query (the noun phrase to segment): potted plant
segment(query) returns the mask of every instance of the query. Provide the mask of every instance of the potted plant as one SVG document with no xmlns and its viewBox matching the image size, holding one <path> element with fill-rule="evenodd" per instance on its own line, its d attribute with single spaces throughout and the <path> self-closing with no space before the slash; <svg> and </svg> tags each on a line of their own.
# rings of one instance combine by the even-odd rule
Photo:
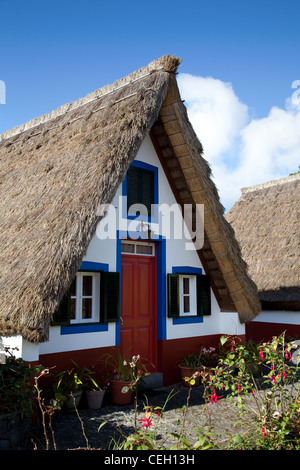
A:
<svg viewBox="0 0 300 470">
<path fill-rule="evenodd" d="M 191 353 L 184 358 L 182 363 L 179 364 L 179 369 L 180 369 L 182 385 L 189 387 L 190 386 L 194 387 L 199 385 L 200 381 L 200 373 L 202 366 L 202 362 L 199 353 Z M 192 379 L 193 380 L 187 380 Z"/>
<path fill-rule="evenodd" d="M 82 381 L 83 375 L 86 373 L 85 366 L 82 370 L 72 359 L 71 361 L 76 367 L 68 370 L 64 370 L 57 374 L 57 381 L 54 385 L 54 392 L 55 398 L 61 405 L 65 405 L 67 409 L 73 409 L 74 407 L 78 407 L 82 395 L 83 379 Z"/>
<path fill-rule="evenodd" d="M 203 346 L 200 348 L 200 352 L 199 356 L 201 361 L 204 368 L 212 368 L 217 366 L 219 361 L 219 355 L 216 351 L 216 348 L 211 346 L 207 348 Z"/>
<path fill-rule="evenodd" d="M 137 387 L 139 381 L 144 374 L 147 373 L 145 366 L 139 362 L 140 356 L 131 355 L 127 357 L 123 358 L 118 348 L 113 350 L 112 354 L 105 354 L 105 365 L 109 370 L 112 377 L 110 381 L 111 398 L 113 403 L 118 404 L 129 404 L 132 399 L 132 393 Z"/>
<path fill-rule="evenodd" d="M 85 391 L 88 407 L 91 409 L 100 409 L 103 401 L 106 389 L 109 384 L 108 382 L 103 386 L 104 381 L 102 377 L 101 372 L 94 367 L 96 366 L 92 366 L 91 371 L 90 369 L 86 375 L 85 384 Z"/>
</svg>

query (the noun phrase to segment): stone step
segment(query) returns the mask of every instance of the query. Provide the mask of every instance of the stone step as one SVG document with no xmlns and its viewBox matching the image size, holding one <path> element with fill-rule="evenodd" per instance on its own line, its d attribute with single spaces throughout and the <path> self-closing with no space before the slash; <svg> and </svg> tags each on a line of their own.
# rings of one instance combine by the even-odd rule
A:
<svg viewBox="0 0 300 470">
<path fill-rule="evenodd" d="M 160 372 L 153 372 L 148 375 L 144 376 L 142 380 L 139 384 L 138 390 L 140 391 L 156 389 L 162 387 L 163 385 L 163 374 Z"/>
</svg>

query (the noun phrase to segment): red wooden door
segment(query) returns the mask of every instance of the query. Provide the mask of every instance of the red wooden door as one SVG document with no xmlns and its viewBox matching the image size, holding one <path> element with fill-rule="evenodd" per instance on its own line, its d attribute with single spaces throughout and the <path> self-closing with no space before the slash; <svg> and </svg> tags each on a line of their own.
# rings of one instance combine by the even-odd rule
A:
<svg viewBox="0 0 300 470">
<path fill-rule="evenodd" d="M 139 355 L 152 363 L 156 366 L 156 282 L 156 260 L 155 256 L 126 255 L 122 254 L 121 261 L 121 353 L 124 354 L 130 349 L 130 355 Z"/>
</svg>

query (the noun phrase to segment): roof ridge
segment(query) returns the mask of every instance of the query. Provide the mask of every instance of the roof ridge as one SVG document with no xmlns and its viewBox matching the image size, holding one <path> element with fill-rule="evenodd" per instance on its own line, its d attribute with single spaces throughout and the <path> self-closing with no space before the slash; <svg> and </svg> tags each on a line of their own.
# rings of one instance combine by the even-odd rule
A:
<svg viewBox="0 0 300 470">
<path fill-rule="evenodd" d="M 263 183 L 255 185 L 254 186 L 241 188 L 242 195 L 250 192 L 267 188 L 295 181 L 300 180 L 300 173 L 295 173 L 297 174 L 292 174 L 286 177 L 275 180 L 273 180 Z"/>
<path fill-rule="evenodd" d="M 117 91 L 122 88 L 155 72 L 160 71 L 164 71 L 170 73 L 175 73 L 182 60 L 174 56 L 166 55 L 154 60 L 146 66 L 139 69 L 122 78 L 117 80 L 112 84 L 104 86 L 88 94 L 84 97 L 78 99 L 73 102 L 70 102 L 63 105 L 49 113 L 47 113 L 22 124 L 0 134 L 0 142 L 14 136 L 22 133 L 43 123 L 47 122 L 65 114 L 89 103 Z"/>
</svg>

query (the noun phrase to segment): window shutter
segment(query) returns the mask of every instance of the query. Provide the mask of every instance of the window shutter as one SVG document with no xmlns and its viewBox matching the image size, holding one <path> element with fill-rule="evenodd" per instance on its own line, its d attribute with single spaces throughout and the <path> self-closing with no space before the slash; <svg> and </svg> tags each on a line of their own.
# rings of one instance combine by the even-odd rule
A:
<svg viewBox="0 0 300 470">
<path fill-rule="evenodd" d="M 130 167 L 127 174 L 127 212 L 131 206 L 135 204 L 142 204 L 147 208 L 148 216 L 151 217 L 151 205 L 154 204 L 154 173 L 151 171 L 146 169 L 135 167 Z"/>
<path fill-rule="evenodd" d="M 178 274 L 169 274 L 167 275 L 168 279 L 168 317 L 171 318 L 178 318 L 179 316 L 179 278 Z"/>
<path fill-rule="evenodd" d="M 197 304 L 198 316 L 207 315 L 211 315 L 211 299 L 210 280 L 209 276 L 205 275 L 197 275 Z"/>
<path fill-rule="evenodd" d="M 68 292 L 64 295 L 58 308 L 55 312 L 53 316 L 51 324 L 54 326 L 62 325 L 61 326 L 70 324 L 69 323 L 70 305 L 70 293 L 68 289 Z"/>
<path fill-rule="evenodd" d="M 150 218 L 152 214 L 151 211 L 151 204 L 154 204 L 154 173 L 148 170 L 144 170 L 141 172 L 140 181 L 140 201 L 147 209 L 148 215 Z"/>
<path fill-rule="evenodd" d="M 100 278 L 100 309 L 101 307 L 100 315 L 101 321 L 105 323 L 111 322 L 115 322 L 119 321 L 119 285 L 120 285 L 118 272 L 102 272 Z"/>
<path fill-rule="evenodd" d="M 139 175 L 138 168 L 132 167 L 130 167 L 127 174 L 127 211 L 128 213 L 130 207 L 135 204 L 139 202 L 139 183 L 138 185 Z"/>
</svg>

